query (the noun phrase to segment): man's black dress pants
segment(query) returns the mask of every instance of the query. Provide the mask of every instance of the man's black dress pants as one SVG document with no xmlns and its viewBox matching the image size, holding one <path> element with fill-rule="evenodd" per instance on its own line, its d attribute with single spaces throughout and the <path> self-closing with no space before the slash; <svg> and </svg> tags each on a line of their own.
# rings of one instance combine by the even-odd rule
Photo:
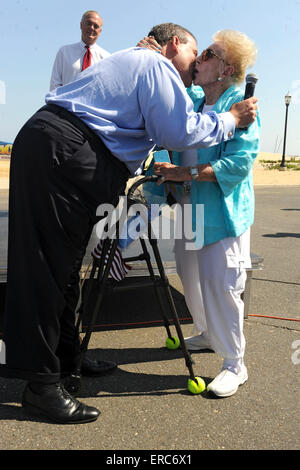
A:
<svg viewBox="0 0 300 470">
<path fill-rule="evenodd" d="M 0 375 L 47 383 L 59 382 L 63 360 L 67 365 L 78 351 L 78 341 L 75 337 L 74 314 L 78 296 L 78 274 L 96 217 L 97 207 L 102 203 L 118 204 L 119 196 L 124 192 L 129 173 L 124 164 L 111 155 L 100 139 L 74 115 L 60 107 L 49 105 L 41 109 L 23 126 L 14 143 L 11 159 L 9 210 L 9 229 L 7 291 L 4 327 L 5 361 L 1 353 Z"/>
</svg>

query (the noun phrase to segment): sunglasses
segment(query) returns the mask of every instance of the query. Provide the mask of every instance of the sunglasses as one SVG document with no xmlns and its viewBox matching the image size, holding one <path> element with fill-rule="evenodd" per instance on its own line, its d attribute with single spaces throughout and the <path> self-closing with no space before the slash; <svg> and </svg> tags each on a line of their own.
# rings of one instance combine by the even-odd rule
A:
<svg viewBox="0 0 300 470">
<path fill-rule="evenodd" d="M 203 62 L 205 62 L 214 57 L 217 57 L 219 60 L 224 61 L 224 59 L 220 56 L 213 50 L 209 48 L 208 48 L 201 53 L 200 58 Z"/>
</svg>

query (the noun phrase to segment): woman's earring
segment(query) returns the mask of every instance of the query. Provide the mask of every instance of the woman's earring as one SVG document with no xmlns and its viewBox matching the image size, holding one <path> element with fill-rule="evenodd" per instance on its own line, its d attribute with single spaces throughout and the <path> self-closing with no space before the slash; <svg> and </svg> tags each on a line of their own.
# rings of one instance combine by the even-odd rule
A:
<svg viewBox="0 0 300 470">
<path fill-rule="evenodd" d="M 223 80 L 222 77 L 218 77 L 218 81 L 222 81 Z"/>
</svg>

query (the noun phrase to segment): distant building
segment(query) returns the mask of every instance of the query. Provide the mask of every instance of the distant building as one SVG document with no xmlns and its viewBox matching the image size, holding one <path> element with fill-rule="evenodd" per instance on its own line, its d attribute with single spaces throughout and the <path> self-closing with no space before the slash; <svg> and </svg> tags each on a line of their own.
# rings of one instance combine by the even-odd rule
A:
<svg viewBox="0 0 300 470">
<path fill-rule="evenodd" d="M 10 159 L 11 154 L 12 150 L 12 144 L 7 142 L 0 141 L 0 160 L 6 160 Z"/>
</svg>

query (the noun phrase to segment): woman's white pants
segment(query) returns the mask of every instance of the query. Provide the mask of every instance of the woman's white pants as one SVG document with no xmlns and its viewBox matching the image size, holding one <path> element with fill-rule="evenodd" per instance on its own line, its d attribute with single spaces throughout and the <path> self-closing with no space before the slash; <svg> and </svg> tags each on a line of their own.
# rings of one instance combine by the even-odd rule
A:
<svg viewBox="0 0 300 470">
<path fill-rule="evenodd" d="M 177 270 L 183 286 L 186 303 L 192 316 L 195 328 L 200 333 L 205 332 L 214 351 L 224 358 L 223 368 L 227 368 L 238 374 L 243 363 L 245 348 L 245 338 L 243 333 L 244 305 L 240 295 L 244 292 L 247 275 L 246 269 L 251 267 L 250 248 L 250 228 L 240 236 L 227 238 L 195 250 L 187 249 L 186 241 L 191 242 L 184 237 L 184 230 L 182 238 L 175 240 L 175 254 Z M 189 203 L 189 196 L 184 196 L 181 201 L 181 206 Z"/>
</svg>

